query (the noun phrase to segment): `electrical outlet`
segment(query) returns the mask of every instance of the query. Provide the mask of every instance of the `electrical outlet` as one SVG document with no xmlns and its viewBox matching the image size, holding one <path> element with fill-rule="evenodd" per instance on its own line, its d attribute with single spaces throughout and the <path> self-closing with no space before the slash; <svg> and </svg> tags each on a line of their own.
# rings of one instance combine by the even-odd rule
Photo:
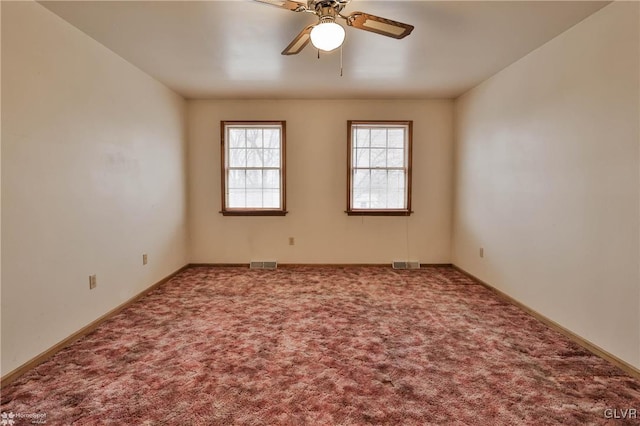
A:
<svg viewBox="0 0 640 426">
<path fill-rule="evenodd" d="M 95 289 L 97 286 L 97 280 L 96 275 L 90 275 L 89 278 L 89 288 L 91 289 Z"/>
<path fill-rule="evenodd" d="M 148 261 L 148 256 L 147 254 L 143 254 L 142 257 L 142 261 L 143 265 L 147 265 Z"/>
<path fill-rule="evenodd" d="M 483 258 L 484 256 L 484 249 L 481 247 L 479 250 L 479 254 L 480 258 Z"/>
<path fill-rule="evenodd" d="M 293 246 L 294 244 L 295 246 L 295 241 L 294 237 L 289 237 L 289 245 Z"/>
</svg>

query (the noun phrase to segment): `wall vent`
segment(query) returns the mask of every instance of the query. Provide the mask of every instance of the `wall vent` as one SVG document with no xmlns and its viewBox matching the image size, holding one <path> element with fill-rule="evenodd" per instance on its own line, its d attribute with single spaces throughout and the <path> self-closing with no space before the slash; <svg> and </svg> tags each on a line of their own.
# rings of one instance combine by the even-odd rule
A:
<svg viewBox="0 0 640 426">
<path fill-rule="evenodd" d="M 251 261 L 250 264 L 250 269 L 276 269 L 277 267 L 277 261 Z"/>
<path fill-rule="evenodd" d="M 420 269 L 420 262 L 416 261 L 393 261 L 392 264 L 393 269 Z"/>
</svg>

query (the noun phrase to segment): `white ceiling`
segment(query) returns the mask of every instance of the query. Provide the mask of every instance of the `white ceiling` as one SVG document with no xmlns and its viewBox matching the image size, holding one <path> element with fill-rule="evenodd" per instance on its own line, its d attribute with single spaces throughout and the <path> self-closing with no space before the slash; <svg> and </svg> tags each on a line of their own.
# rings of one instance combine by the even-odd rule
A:
<svg viewBox="0 0 640 426">
<path fill-rule="evenodd" d="M 297 56 L 281 56 L 281 52 L 302 28 L 318 19 L 312 14 L 294 12 L 248 0 L 215 1 L 42 1 L 42 5 L 185 97 L 192 98 L 449 98 L 459 95 L 609 3 L 597 1 L 467 1 L 375 1 L 353 0 L 343 12 L 347 14 L 357 10 L 415 25 L 414 32 L 402 41 L 347 27 L 347 37 L 343 49 L 344 76 L 340 77 L 340 52 L 322 54 L 320 60 L 311 44 Z"/>
</svg>

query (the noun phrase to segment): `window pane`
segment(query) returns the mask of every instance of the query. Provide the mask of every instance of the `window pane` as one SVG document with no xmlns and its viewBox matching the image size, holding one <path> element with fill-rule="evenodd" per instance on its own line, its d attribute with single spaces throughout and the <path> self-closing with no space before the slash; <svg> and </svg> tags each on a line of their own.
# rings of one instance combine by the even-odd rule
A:
<svg viewBox="0 0 640 426">
<path fill-rule="evenodd" d="M 387 170 L 371 170 L 371 208 L 375 209 L 379 209 L 386 208 L 387 200 Z"/>
<path fill-rule="evenodd" d="M 246 200 L 245 196 L 246 194 L 244 189 L 229 189 L 228 193 L 227 200 L 228 207 L 233 208 L 246 208 Z"/>
<path fill-rule="evenodd" d="M 367 169 L 364 170 L 358 169 L 354 171 L 353 185 L 356 188 L 368 191 L 371 185 L 371 181 L 370 177 L 371 175 L 371 171 Z"/>
<path fill-rule="evenodd" d="M 280 187 L 280 175 L 279 170 L 263 170 L 263 188 L 268 189 L 274 189 L 278 190 Z"/>
<path fill-rule="evenodd" d="M 387 200 L 387 170 L 371 170 L 371 208 L 376 209 L 381 209 L 386 208 Z"/>
<path fill-rule="evenodd" d="M 386 160 L 386 149 L 373 148 L 369 151 L 371 151 L 371 167 L 387 167 Z"/>
<path fill-rule="evenodd" d="M 280 206 L 280 194 L 279 190 L 275 189 L 264 189 L 263 192 L 263 208 L 276 208 Z"/>
<path fill-rule="evenodd" d="M 388 181 L 387 192 L 388 208 L 399 209 L 406 208 L 405 193 L 405 175 L 404 171 L 394 170 L 390 170 L 388 173 Z"/>
<path fill-rule="evenodd" d="M 404 135 L 405 133 L 404 128 L 389 128 L 388 131 L 388 146 L 391 148 L 404 148 Z"/>
<path fill-rule="evenodd" d="M 358 209 L 365 209 L 370 208 L 370 195 L 368 191 L 361 191 L 354 188 L 353 197 L 353 208 Z"/>
<path fill-rule="evenodd" d="M 247 189 L 246 198 L 247 199 L 246 204 L 246 208 L 262 208 L 263 204 L 262 189 Z"/>
<path fill-rule="evenodd" d="M 370 163 L 369 161 L 370 153 L 370 149 L 357 149 L 355 150 L 355 154 L 354 165 L 357 167 L 369 167 Z"/>
<path fill-rule="evenodd" d="M 388 187 L 390 191 L 399 191 L 403 192 L 405 187 L 405 175 L 404 171 L 396 170 L 390 170 L 388 173 Z"/>
<path fill-rule="evenodd" d="M 262 156 L 263 150 L 261 149 L 247 149 L 247 161 L 246 163 L 247 167 L 263 167 L 263 163 Z"/>
<path fill-rule="evenodd" d="M 280 167 L 280 149 L 265 149 L 263 153 L 264 157 L 264 161 L 263 166 L 266 167 Z"/>
<path fill-rule="evenodd" d="M 386 129 L 371 129 L 371 146 L 374 147 L 386 147 L 387 143 L 386 142 Z"/>
<path fill-rule="evenodd" d="M 355 146 L 358 147 L 369 147 L 370 145 L 370 133 L 369 129 L 364 129 L 355 127 L 354 134 Z"/>
<path fill-rule="evenodd" d="M 265 148 L 280 148 L 280 129 L 266 128 L 263 132 L 263 139 Z"/>
<path fill-rule="evenodd" d="M 370 171 L 368 170 L 355 170 L 353 177 L 353 204 L 354 208 L 369 208 L 370 200 L 370 186 L 371 188 Z"/>
<path fill-rule="evenodd" d="M 228 166 L 231 167 L 246 167 L 246 149 L 229 149 L 229 153 Z"/>
<path fill-rule="evenodd" d="M 373 209 L 382 209 L 387 208 L 386 199 L 386 192 L 379 190 L 374 190 L 371 195 L 371 199 L 370 208 Z"/>
<path fill-rule="evenodd" d="M 394 209 L 402 209 L 406 207 L 404 200 L 404 192 L 393 191 L 389 191 L 387 194 L 387 208 Z"/>
<path fill-rule="evenodd" d="M 229 128 L 229 148 L 242 148 L 246 146 L 245 133 L 245 129 L 233 128 Z"/>
<path fill-rule="evenodd" d="M 262 143 L 262 129 L 256 128 L 247 128 L 247 148 L 262 148 L 263 144 Z"/>
<path fill-rule="evenodd" d="M 228 188 L 231 189 L 245 188 L 246 181 L 245 170 L 229 170 L 228 179 Z"/>
<path fill-rule="evenodd" d="M 246 187 L 249 189 L 257 189 L 262 188 L 262 170 L 246 170 Z"/>
<path fill-rule="evenodd" d="M 387 149 L 387 167 L 404 167 L 404 149 Z"/>
</svg>

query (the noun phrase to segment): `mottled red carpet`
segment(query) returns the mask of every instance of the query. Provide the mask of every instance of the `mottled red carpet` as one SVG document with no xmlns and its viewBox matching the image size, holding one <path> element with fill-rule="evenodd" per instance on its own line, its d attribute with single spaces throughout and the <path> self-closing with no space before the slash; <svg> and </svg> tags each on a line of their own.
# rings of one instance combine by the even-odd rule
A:
<svg viewBox="0 0 640 426">
<path fill-rule="evenodd" d="M 604 417 L 615 409 L 640 409 L 640 382 L 594 356 L 452 268 L 427 268 L 417 271 L 400 271 L 376 267 L 300 267 L 263 271 L 235 268 L 196 267 L 185 271 L 2 391 L 2 416 L 19 413 L 45 414 L 46 424 L 183 425 L 345 425 L 376 424 L 401 425 L 445 424 L 474 425 L 537 425 L 638 424 L 639 418 L 611 420 Z M 15 424 L 30 424 L 32 419 L 14 417 Z"/>
</svg>

